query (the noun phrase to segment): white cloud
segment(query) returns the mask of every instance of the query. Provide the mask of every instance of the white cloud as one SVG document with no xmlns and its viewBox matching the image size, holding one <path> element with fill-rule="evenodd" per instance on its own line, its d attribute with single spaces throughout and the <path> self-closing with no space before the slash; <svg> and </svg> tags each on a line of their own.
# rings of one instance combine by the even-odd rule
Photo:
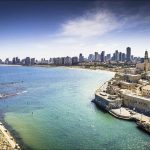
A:
<svg viewBox="0 0 150 150">
<path fill-rule="evenodd" d="M 148 22 L 149 18 L 141 21 L 140 17 L 139 15 L 133 16 L 125 16 L 119 17 L 112 13 L 108 11 L 104 10 L 98 11 L 89 12 L 79 17 L 71 19 L 63 23 L 55 36 L 54 34 L 49 37 L 35 38 L 34 41 L 30 40 L 22 41 L 18 42 L 18 38 L 16 41 L 7 41 L 6 43 L 2 42 L 0 44 L 0 50 L 3 51 L 3 57 L 9 57 L 18 55 L 20 57 L 30 56 L 35 57 L 39 59 L 42 57 L 50 58 L 49 57 L 65 56 L 69 55 L 70 56 L 78 55 L 81 51 L 86 57 L 89 53 L 93 53 L 96 51 L 101 52 L 101 50 L 105 50 L 106 52 L 111 53 L 116 49 L 120 50 L 125 52 L 125 47 L 129 46 L 133 47 L 134 53 L 136 55 L 143 55 L 143 49 L 149 48 L 148 41 L 149 39 L 146 37 L 134 35 L 132 32 L 126 35 L 125 36 L 126 31 L 130 28 L 134 28 L 142 23 Z M 117 33 L 118 31 L 122 31 L 118 34 Z M 139 29 L 137 32 L 139 33 Z"/>
<path fill-rule="evenodd" d="M 105 34 L 121 27 L 122 25 L 123 24 L 119 21 L 117 19 L 113 14 L 107 11 L 100 11 L 96 12 L 89 12 L 82 16 L 74 19 L 72 19 L 68 21 L 62 25 L 62 31 L 60 35 L 62 36 L 73 37 L 88 38 L 90 37 L 101 36 Z"/>
</svg>

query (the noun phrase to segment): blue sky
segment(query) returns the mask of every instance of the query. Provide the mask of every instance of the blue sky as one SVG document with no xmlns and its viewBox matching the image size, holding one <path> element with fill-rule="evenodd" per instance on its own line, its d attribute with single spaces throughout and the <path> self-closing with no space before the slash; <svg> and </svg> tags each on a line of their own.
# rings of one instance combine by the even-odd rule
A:
<svg viewBox="0 0 150 150">
<path fill-rule="evenodd" d="M 93 53 L 96 51 L 100 52 L 104 50 L 108 53 L 112 53 L 113 51 L 118 50 L 125 52 L 126 47 L 130 46 L 132 49 L 132 54 L 143 57 L 145 49 L 150 49 L 150 1 L 134 0 L 101 0 L 97 1 L 91 0 L 75 0 L 38 1 L 32 0 L 22 1 L 16 0 L 18 1 L 0 1 L 0 56 L 3 60 L 7 57 L 11 58 L 18 55 L 21 58 L 28 56 L 39 59 L 43 57 L 47 58 L 59 56 L 77 56 L 81 51 L 86 57 L 89 53 Z"/>
</svg>

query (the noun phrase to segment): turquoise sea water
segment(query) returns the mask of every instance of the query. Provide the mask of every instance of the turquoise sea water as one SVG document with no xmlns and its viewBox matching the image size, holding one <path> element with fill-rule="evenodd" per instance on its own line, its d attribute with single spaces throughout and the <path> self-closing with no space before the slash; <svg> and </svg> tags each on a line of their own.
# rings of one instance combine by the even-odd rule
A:
<svg viewBox="0 0 150 150">
<path fill-rule="evenodd" d="M 0 85 L 0 92 L 5 91 L 10 92 L 20 90 L 24 92 L 19 95 L 0 101 L 0 110 L 1 114 L 4 114 L 4 119 L 11 128 L 16 131 L 24 143 L 26 145 L 35 150 L 48 150 L 61 149 L 65 150 L 74 149 L 94 149 L 115 150 L 119 149 L 144 150 L 150 149 L 150 136 L 142 131 L 136 128 L 136 124 L 133 122 L 119 120 L 98 109 L 91 101 L 94 97 L 94 93 L 97 88 L 106 81 L 113 77 L 114 74 L 109 72 L 103 71 L 100 72 L 84 70 L 60 68 L 20 67 L 4 67 L 0 66 L 0 83 L 17 82 L 16 84 L 8 86 L 4 85 Z"/>
</svg>

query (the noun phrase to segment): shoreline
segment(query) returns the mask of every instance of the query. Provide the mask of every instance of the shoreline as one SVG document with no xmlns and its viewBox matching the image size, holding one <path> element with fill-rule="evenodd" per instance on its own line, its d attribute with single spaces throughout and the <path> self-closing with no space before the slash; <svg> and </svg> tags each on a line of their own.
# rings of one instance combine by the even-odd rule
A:
<svg viewBox="0 0 150 150">
<path fill-rule="evenodd" d="M 70 66 L 64 66 L 50 65 L 34 65 L 30 66 L 18 65 L 14 65 L 0 64 L 0 66 L 4 66 L 2 67 L 6 66 L 15 67 L 13 66 L 24 67 L 35 67 L 50 68 L 56 68 L 60 67 L 61 68 L 76 69 L 86 70 L 95 71 L 104 71 L 116 73 L 118 71 L 113 70 L 110 68 L 103 68 L 105 67 L 97 68 L 93 67 L 95 68 L 88 68 L 81 66 L 72 66 L 74 65 Z"/>
<path fill-rule="evenodd" d="M 6 122 L 4 118 L 5 113 L 3 113 L 2 115 L 1 113 L 0 120 L 0 121 L 8 132 L 9 132 L 10 136 L 13 137 L 13 138 L 17 145 L 18 144 L 20 148 L 21 149 L 14 149 L 13 147 L 13 150 L 32 150 L 28 145 L 23 142 L 23 140 L 20 135 L 17 131 L 13 129 L 13 127 Z M 1 133 L 1 128 L 0 131 Z"/>
<path fill-rule="evenodd" d="M 98 69 L 94 68 L 96 69 L 90 68 L 86 68 L 79 66 L 62 66 L 62 67 L 70 69 L 76 69 L 80 70 L 81 69 L 82 70 L 95 71 L 95 72 L 104 71 L 112 73 L 116 73 L 117 72 L 107 69 Z M 60 65 L 60 67 L 61 67 L 61 66 Z"/>
<path fill-rule="evenodd" d="M 15 66 L 19 67 L 23 65 L 19 65 L 7 64 L 0 64 L 0 66 L 6 67 L 4 66 L 11 66 L 9 67 L 14 66 Z"/>
<path fill-rule="evenodd" d="M 21 150 L 21 149 L 19 145 L 16 141 L 16 140 L 12 135 L 9 130 L 5 127 L 4 123 L 0 122 L 0 126 L 1 138 L 2 139 L 4 140 L 2 145 L 3 147 L 7 146 L 7 149 L 9 146 L 10 149 L 15 150 Z"/>
</svg>

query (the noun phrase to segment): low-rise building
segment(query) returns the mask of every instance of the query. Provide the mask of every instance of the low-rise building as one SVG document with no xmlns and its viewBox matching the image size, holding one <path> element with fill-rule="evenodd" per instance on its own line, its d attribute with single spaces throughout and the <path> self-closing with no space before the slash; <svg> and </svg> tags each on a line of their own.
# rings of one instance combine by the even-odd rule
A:
<svg viewBox="0 0 150 150">
<path fill-rule="evenodd" d="M 150 85 L 145 85 L 147 86 L 144 86 L 140 89 L 142 89 L 142 95 L 145 96 L 150 97 Z"/>
<path fill-rule="evenodd" d="M 135 88 L 136 84 L 135 83 L 131 83 L 123 81 L 119 81 L 121 82 L 119 83 L 121 88 L 124 89 L 126 89 L 131 90 Z"/>
<path fill-rule="evenodd" d="M 137 94 L 123 92 L 121 95 L 121 96 L 123 100 L 123 106 L 130 108 L 130 109 L 134 109 L 136 111 L 140 113 L 146 114 L 146 115 L 150 116 L 150 98 L 145 97 L 136 95 Z"/>
<path fill-rule="evenodd" d="M 141 79 L 141 75 L 139 74 L 124 74 L 124 80 L 128 82 L 135 83 L 136 83 Z"/>
</svg>

